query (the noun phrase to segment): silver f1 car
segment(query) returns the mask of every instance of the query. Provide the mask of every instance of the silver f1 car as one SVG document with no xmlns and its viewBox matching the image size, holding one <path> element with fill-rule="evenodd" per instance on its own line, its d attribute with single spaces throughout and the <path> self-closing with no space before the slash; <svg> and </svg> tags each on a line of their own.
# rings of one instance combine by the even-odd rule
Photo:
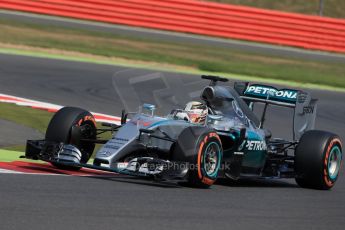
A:
<svg viewBox="0 0 345 230">
<path fill-rule="evenodd" d="M 338 136 L 326 131 L 313 130 L 315 121 L 317 100 L 312 98 L 309 93 L 291 89 L 278 89 L 271 86 L 245 83 L 235 83 L 233 87 L 225 86 L 227 79 L 213 76 L 202 76 L 202 78 L 210 80 L 210 84 L 203 89 L 201 95 L 202 102 L 191 104 L 188 109 L 175 109 L 167 116 L 163 117 L 154 115 L 155 106 L 145 103 L 137 113 L 122 113 L 121 125 L 103 123 L 104 128 L 97 129 L 94 117 L 89 112 L 79 108 L 64 107 L 55 114 L 49 124 L 44 140 L 28 140 L 25 157 L 29 159 L 38 159 L 52 163 L 56 167 L 76 170 L 84 167 L 158 180 L 181 180 L 198 187 L 209 187 L 220 177 L 235 180 L 242 178 L 295 178 L 297 183 L 302 187 L 320 189 L 331 189 L 337 180 L 342 159 L 342 145 Z M 264 128 L 266 109 L 271 105 L 289 107 L 294 109 L 292 140 L 273 138 L 271 132 Z M 96 144 L 104 144 L 95 155 L 92 165 L 87 163 L 93 153 Z M 253 111 L 257 103 L 264 107 L 259 120 Z M 99 135 L 105 132 L 113 132 L 110 140 L 99 140 Z M 223 85 L 217 84 L 224 81 Z"/>
</svg>

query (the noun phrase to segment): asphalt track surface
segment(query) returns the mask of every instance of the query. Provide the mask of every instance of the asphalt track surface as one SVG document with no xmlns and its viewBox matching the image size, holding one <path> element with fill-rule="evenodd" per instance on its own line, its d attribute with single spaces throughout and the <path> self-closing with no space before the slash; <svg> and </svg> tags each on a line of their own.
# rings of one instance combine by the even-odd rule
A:
<svg viewBox="0 0 345 230">
<path fill-rule="evenodd" d="M 29 138 L 40 139 L 44 137 L 44 135 L 38 131 L 34 129 L 8 121 L 0 119 L 0 125 L 1 129 L 0 136 L 0 148 L 5 146 L 14 145 L 25 145 L 25 140 Z M 17 137 L 15 138 L 12 137 Z"/>
<path fill-rule="evenodd" d="M 210 189 L 193 189 L 173 183 L 158 183 L 121 176 L 115 176 L 111 178 L 102 178 L 58 176 L 0 174 L 0 217 L 1 229 L 179 229 L 343 229 L 345 224 L 345 176 L 343 168 L 340 177 L 332 191 L 321 191 L 298 188 L 293 180 L 256 181 L 242 181 L 237 184 L 221 181 Z M 7 94 L 64 105 L 78 106 L 98 112 L 118 115 L 123 107 L 133 111 L 137 102 L 153 102 L 159 105 L 159 113 L 165 113 L 168 107 L 182 106 L 184 102 L 198 96 L 198 89 L 207 83 L 200 80 L 198 76 L 158 72 L 105 65 L 52 60 L 11 55 L 0 55 L 0 92 Z M 343 120 L 345 113 L 345 94 L 313 90 L 312 95 L 320 99 L 318 111 L 317 128 L 336 132 L 345 141 L 345 125 Z M 291 112 L 274 108 L 268 117 L 268 126 L 276 136 L 288 136 L 291 126 Z"/>
</svg>

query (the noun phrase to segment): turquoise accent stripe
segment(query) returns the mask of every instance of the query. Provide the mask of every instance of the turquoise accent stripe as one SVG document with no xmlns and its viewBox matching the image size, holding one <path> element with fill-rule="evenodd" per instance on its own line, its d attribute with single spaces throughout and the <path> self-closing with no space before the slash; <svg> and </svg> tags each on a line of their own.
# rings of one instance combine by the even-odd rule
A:
<svg viewBox="0 0 345 230">
<path fill-rule="evenodd" d="M 257 133 L 253 131 L 249 131 L 248 134 L 248 139 L 251 140 L 262 140 L 262 137 Z"/>
<path fill-rule="evenodd" d="M 156 122 L 152 124 L 147 128 L 151 128 L 162 124 L 168 123 L 173 121 L 171 120 L 164 120 Z"/>
<path fill-rule="evenodd" d="M 330 179 L 335 180 L 337 178 L 339 171 L 342 158 L 342 154 L 340 148 L 337 146 L 333 146 L 333 147 L 330 152 L 330 154 L 328 158 L 328 174 L 330 178 Z M 330 172 L 331 164 L 330 164 L 332 157 L 336 154 L 337 156 L 337 167 L 336 171 L 332 174 Z"/>
</svg>

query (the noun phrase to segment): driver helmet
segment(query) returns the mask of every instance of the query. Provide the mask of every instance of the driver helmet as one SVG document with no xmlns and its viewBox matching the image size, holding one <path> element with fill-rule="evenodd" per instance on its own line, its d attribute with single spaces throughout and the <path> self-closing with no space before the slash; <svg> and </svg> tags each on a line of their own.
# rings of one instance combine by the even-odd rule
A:
<svg viewBox="0 0 345 230">
<path fill-rule="evenodd" d="M 207 106 L 200 102 L 195 101 L 191 101 L 186 104 L 185 110 L 187 117 L 188 121 L 195 124 L 200 124 L 204 125 L 206 121 L 206 118 L 208 114 L 208 110 Z"/>
</svg>

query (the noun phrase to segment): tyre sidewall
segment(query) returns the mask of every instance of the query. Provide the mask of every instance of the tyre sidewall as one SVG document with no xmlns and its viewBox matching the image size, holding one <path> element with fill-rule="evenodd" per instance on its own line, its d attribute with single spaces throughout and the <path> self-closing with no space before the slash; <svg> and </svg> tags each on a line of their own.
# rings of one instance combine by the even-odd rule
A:
<svg viewBox="0 0 345 230">
<path fill-rule="evenodd" d="M 338 177 L 338 175 L 333 179 L 329 177 L 328 169 L 329 155 L 333 148 L 337 145 L 340 149 L 342 148 L 340 139 L 337 135 L 323 131 L 313 130 L 305 133 L 302 137 L 296 149 L 295 156 L 295 166 L 296 180 L 299 185 L 303 187 L 313 188 L 320 189 L 329 189 L 334 186 L 334 184 Z"/>
<path fill-rule="evenodd" d="M 221 163 L 222 159 L 222 155 L 223 151 L 220 139 L 218 135 L 215 131 L 210 129 L 206 127 L 188 127 L 179 135 L 178 140 L 174 148 L 171 161 L 189 162 L 190 166 L 189 167 L 188 180 L 190 185 L 200 187 L 209 187 L 216 181 Z M 217 165 L 217 172 L 211 176 L 207 175 L 204 168 L 204 154 L 208 144 L 212 142 L 216 143 L 219 148 L 220 153 Z"/>
<path fill-rule="evenodd" d="M 338 171 L 336 177 L 332 178 L 330 177 L 328 167 L 329 162 L 330 158 L 331 151 L 332 151 L 334 147 L 336 147 L 340 148 L 341 151 L 342 149 L 341 142 L 339 138 L 337 137 L 333 137 L 329 142 L 325 151 L 323 161 L 324 159 L 323 170 L 323 180 L 325 184 L 325 186 L 330 188 L 334 186 L 334 184 L 337 180 L 339 176 L 339 173 L 341 169 L 342 163 L 342 161 L 341 161 L 339 170 Z"/>
<path fill-rule="evenodd" d="M 78 137 L 74 138 L 71 134 L 72 128 L 87 124 L 93 129 L 96 129 L 96 123 L 93 115 L 89 112 L 85 110 L 79 108 L 71 107 L 64 107 L 55 114 L 51 120 L 48 126 L 46 133 L 46 141 L 51 142 L 56 142 L 75 145 L 78 149 L 82 150 L 83 148 L 81 163 L 85 163 L 89 160 L 96 144 L 82 143 L 78 140 Z M 96 136 L 91 137 L 96 139 Z"/>
<path fill-rule="evenodd" d="M 218 171 L 219 173 L 222 157 L 222 148 L 220 139 L 216 132 L 208 132 L 204 134 L 199 138 L 198 143 L 195 150 L 195 158 L 194 162 L 196 162 L 196 168 L 190 172 L 193 174 L 198 174 L 192 176 L 194 177 L 198 176 L 197 177 L 199 181 L 207 186 L 209 186 L 213 184 L 216 180 L 218 176 Z M 205 154 L 207 149 L 211 144 L 215 144 L 217 146 L 218 150 L 217 157 L 218 157 L 217 164 L 217 168 L 215 172 L 211 175 L 207 174 L 206 170 L 205 169 Z"/>
</svg>

